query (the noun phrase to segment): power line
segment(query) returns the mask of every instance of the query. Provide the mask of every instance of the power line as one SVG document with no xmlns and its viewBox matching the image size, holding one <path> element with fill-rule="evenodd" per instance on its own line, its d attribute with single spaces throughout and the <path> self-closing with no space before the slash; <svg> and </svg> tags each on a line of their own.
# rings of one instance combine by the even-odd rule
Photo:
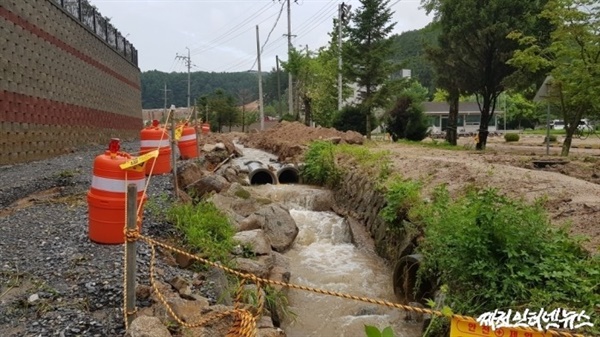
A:
<svg viewBox="0 0 600 337">
<path fill-rule="evenodd" d="M 237 34 L 230 38 L 224 41 L 228 37 L 241 29 L 247 24 L 258 17 L 260 17 L 268 8 L 270 4 L 267 4 L 261 8 L 261 9 L 233 27 L 224 33 L 216 37 L 204 45 L 206 46 L 196 48 L 193 52 L 194 56 L 195 55 L 214 48 L 219 45 L 232 39 L 247 31 L 247 29 L 242 30 L 239 34 Z M 273 16 L 272 14 L 269 18 Z"/>
<path fill-rule="evenodd" d="M 299 26 L 296 30 L 296 35 L 301 36 L 307 29 L 310 30 L 316 28 L 315 22 L 319 21 L 319 24 L 323 22 L 323 18 L 327 19 L 335 12 L 337 4 L 333 3 L 329 3 L 322 7 L 318 12 L 318 13 L 312 16 L 308 19 L 304 21 L 302 25 Z"/>
<path fill-rule="evenodd" d="M 267 44 L 272 33 L 276 27 L 278 23 L 284 8 L 285 3 L 283 3 L 280 9 L 279 13 L 275 22 L 273 26 L 269 32 L 265 41 L 262 46 L 260 50 L 260 54 L 262 54 L 263 51 L 266 44 Z M 250 70 L 252 70 L 256 64 L 256 61 L 255 61 L 253 65 L 251 66 Z M 256 60 L 259 60 L 260 55 L 258 55 Z"/>
<path fill-rule="evenodd" d="M 217 42 L 239 28 L 241 26 L 248 22 L 257 16 L 260 16 L 267 8 L 270 4 L 268 3 L 255 12 L 251 14 L 245 19 L 239 22 L 239 23 L 218 36 L 217 36 L 204 45 L 209 45 L 213 44 Z M 204 49 L 206 46 L 199 46 L 192 49 L 192 52 L 196 52 L 199 49 Z M 229 23 L 233 22 L 237 22 L 237 20 L 233 20 L 228 22 Z M 221 28 L 216 31 L 218 31 L 226 27 L 226 25 Z"/>
<path fill-rule="evenodd" d="M 302 29 L 297 31 L 298 40 L 302 36 L 307 34 L 317 28 L 323 23 L 328 20 L 333 18 L 333 14 L 336 12 L 336 8 L 332 7 L 331 9 L 325 12 L 324 12 L 313 20 L 314 23 L 307 25 Z"/>
</svg>

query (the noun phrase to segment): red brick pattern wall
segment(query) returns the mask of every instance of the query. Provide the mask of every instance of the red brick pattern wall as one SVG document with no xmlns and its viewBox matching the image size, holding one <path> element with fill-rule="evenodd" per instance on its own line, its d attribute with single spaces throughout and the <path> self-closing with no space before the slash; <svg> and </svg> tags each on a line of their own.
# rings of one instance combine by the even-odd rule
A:
<svg viewBox="0 0 600 337">
<path fill-rule="evenodd" d="M 78 145 L 93 143 L 108 144 L 110 137 L 129 138 L 137 137 L 142 126 L 141 111 L 140 70 L 49 0 L 3 0 L 0 4 L 0 165 L 45 158 L 70 151 Z"/>
</svg>

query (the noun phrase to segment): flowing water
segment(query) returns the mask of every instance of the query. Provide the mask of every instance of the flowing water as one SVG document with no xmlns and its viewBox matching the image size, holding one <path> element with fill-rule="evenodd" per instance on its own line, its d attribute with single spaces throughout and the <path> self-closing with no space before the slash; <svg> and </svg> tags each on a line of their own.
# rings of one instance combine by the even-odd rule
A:
<svg viewBox="0 0 600 337">
<path fill-rule="evenodd" d="M 290 209 L 290 213 L 299 228 L 299 233 L 291 249 L 284 254 L 290 260 L 291 283 L 364 297 L 396 301 L 392 286 L 392 270 L 374 251 L 371 241 L 363 239 L 369 237 L 364 228 L 354 229 L 353 234 L 345 220 L 332 212 L 317 212 L 312 209 L 322 209 L 323 195 L 331 192 L 322 189 L 300 185 L 263 185 L 251 187 L 254 191 L 272 200 L 283 204 Z M 391 325 L 396 337 L 420 336 L 419 328 L 413 323 L 406 322 L 402 311 L 372 304 L 299 290 L 289 290 L 288 295 L 290 310 L 297 315 L 294 321 L 286 321 L 282 326 L 288 337 L 334 337 L 365 337 L 364 325 L 372 325 L 382 329 Z M 239 165 L 249 160 L 262 160 L 266 165 L 272 156 L 261 151 L 244 147 L 244 157 L 235 160 Z M 352 242 L 352 236 L 364 238 L 359 242 L 370 241 L 370 246 L 356 247 Z"/>
</svg>

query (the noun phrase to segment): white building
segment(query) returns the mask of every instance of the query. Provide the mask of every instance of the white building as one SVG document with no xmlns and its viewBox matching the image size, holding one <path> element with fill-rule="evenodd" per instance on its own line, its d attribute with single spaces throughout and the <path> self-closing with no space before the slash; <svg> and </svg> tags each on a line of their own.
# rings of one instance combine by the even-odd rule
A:
<svg viewBox="0 0 600 337">
<path fill-rule="evenodd" d="M 457 124 L 457 133 L 476 133 L 479 129 L 481 114 L 479 106 L 476 102 L 460 102 Z M 448 103 L 444 102 L 427 102 L 423 104 L 425 115 L 429 117 L 431 125 L 431 131 L 433 134 L 445 131 L 448 123 L 449 107 Z M 504 116 L 504 111 L 496 109 L 488 126 L 488 131 L 493 132 L 505 130 L 502 125 L 498 125 L 498 118 Z"/>
</svg>

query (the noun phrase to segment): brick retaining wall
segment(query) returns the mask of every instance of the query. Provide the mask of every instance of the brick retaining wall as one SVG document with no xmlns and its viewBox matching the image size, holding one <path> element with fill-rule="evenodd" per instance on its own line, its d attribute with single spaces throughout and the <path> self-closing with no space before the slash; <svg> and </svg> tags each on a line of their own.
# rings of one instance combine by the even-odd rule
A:
<svg viewBox="0 0 600 337">
<path fill-rule="evenodd" d="M 128 138 L 137 137 L 142 126 L 140 76 L 139 68 L 121 55 L 50 0 L 4 0 L 0 6 L 0 165 L 41 159 L 65 153 L 80 145 L 95 143 L 107 143 L 111 137 Z"/>
</svg>

